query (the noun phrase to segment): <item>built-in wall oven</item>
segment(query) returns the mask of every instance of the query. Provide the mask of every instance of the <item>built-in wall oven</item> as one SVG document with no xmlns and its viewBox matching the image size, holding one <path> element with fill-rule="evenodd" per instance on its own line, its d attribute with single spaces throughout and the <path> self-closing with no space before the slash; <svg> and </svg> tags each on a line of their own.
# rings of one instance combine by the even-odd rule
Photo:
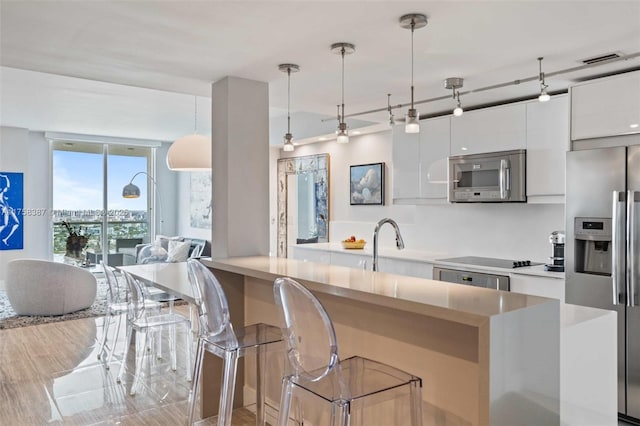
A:
<svg viewBox="0 0 640 426">
<path fill-rule="evenodd" d="M 499 275 L 445 268 L 437 267 L 433 267 L 433 279 L 443 281 L 460 284 L 506 291 L 510 291 L 509 279 L 509 275 Z"/>
<path fill-rule="evenodd" d="M 449 202 L 526 202 L 526 150 L 515 150 L 510 151 L 454 156 L 449 157 Z"/>
</svg>

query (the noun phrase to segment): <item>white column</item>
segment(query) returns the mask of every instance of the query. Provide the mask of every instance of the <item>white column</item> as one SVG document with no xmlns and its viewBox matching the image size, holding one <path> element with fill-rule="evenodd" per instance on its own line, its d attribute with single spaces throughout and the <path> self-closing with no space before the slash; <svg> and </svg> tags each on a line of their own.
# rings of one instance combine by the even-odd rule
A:
<svg viewBox="0 0 640 426">
<path fill-rule="evenodd" d="M 212 258 L 258 255 L 268 255 L 269 249 L 269 150 L 268 83 L 233 77 L 226 77 L 212 85 L 212 195 L 213 199 L 212 244 Z"/>
</svg>

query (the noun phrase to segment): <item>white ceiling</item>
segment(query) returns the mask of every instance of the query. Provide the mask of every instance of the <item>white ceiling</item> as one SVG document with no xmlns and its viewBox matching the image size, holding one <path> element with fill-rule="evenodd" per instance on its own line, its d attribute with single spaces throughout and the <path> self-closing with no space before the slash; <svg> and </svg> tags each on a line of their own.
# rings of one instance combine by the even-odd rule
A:
<svg viewBox="0 0 640 426">
<path fill-rule="evenodd" d="M 300 120 L 333 117 L 340 98 L 340 58 L 329 51 L 330 43 L 344 41 L 356 44 L 356 53 L 346 57 L 346 114 L 386 106 L 386 94 L 391 92 L 393 105 L 409 101 L 410 63 L 410 32 L 399 27 L 397 18 L 406 13 L 425 13 L 429 18 L 428 26 L 415 32 L 415 87 L 417 100 L 447 95 L 441 80 L 453 76 L 465 77 L 464 91 L 537 75 L 537 56 L 544 56 L 544 70 L 550 72 L 580 65 L 579 60 L 615 51 L 630 54 L 640 52 L 640 1 L 442 1 L 438 2 L 366 1 L 84 1 L 0 1 L 0 62 L 2 74 L 0 124 L 38 129 L 170 140 L 193 129 L 193 95 L 201 96 L 199 131 L 209 131 L 207 100 L 212 82 L 229 75 L 269 82 L 271 114 L 274 119 L 286 112 L 286 75 L 276 70 L 279 63 L 290 62 L 299 64 L 302 72 L 292 75 L 292 110 L 299 114 Z M 538 88 L 537 81 L 462 97 L 463 104 L 469 106 L 534 95 Z M 547 79 L 551 91 L 561 90 L 584 76 L 640 66 L 640 58 L 594 69 Z M 449 99 L 418 106 L 423 115 L 447 110 L 454 105 Z M 307 137 L 312 126 L 298 124 L 293 116 L 293 135 Z M 12 68 L 94 80 L 86 81 L 20 72 Z M 385 113 L 357 117 L 369 121 L 385 121 Z"/>
</svg>

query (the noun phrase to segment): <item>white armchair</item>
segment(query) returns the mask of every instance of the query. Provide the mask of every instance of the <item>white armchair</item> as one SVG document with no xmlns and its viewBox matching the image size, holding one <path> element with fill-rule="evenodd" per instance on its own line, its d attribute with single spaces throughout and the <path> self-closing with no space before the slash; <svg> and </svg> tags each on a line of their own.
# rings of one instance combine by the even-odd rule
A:
<svg viewBox="0 0 640 426">
<path fill-rule="evenodd" d="M 17 259 L 8 263 L 5 280 L 7 297 L 14 311 L 19 315 L 40 315 L 49 316 L 66 314 L 90 307 L 95 302 L 97 286 L 96 279 L 93 274 L 81 268 L 65 264 L 42 260 L 30 259 Z"/>
</svg>

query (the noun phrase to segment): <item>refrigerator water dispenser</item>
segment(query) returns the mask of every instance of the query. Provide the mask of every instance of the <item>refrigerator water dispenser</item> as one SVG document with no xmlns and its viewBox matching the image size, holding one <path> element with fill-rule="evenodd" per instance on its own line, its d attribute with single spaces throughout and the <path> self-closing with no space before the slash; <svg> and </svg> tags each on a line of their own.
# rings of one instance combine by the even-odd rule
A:
<svg viewBox="0 0 640 426">
<path fill-rule="evenodd" d="M 596 218 L 576 217 L 574 224 L 575 246 L 575 272 L 589 274 L 611 276 L 612 255 L 611 251 L 612 231 L 610 218 Z"/>
</svg>

